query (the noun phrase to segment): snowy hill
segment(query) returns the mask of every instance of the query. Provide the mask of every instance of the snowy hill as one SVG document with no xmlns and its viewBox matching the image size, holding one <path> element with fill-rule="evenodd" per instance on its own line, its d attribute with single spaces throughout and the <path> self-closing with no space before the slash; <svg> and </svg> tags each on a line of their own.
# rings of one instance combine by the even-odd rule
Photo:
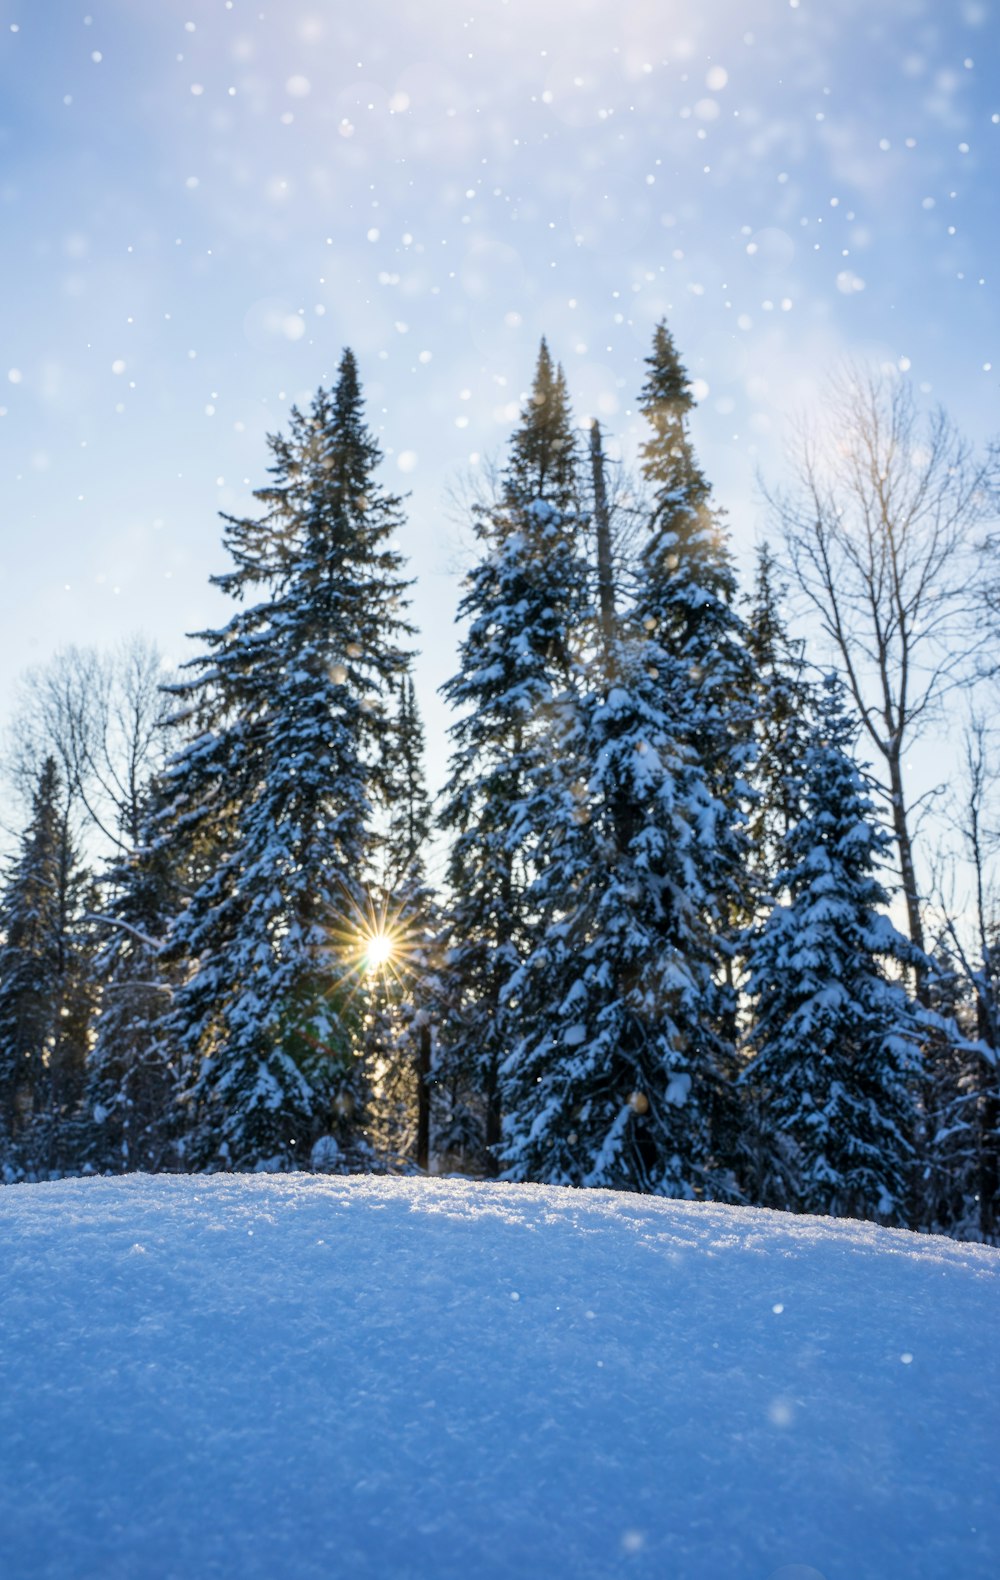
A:
<svg viewBox="0 0 1000 1580">
<path fill-rule="evenodd" d="M 971 1580 L 999 1574 L 1000 1252 L 873 1227 L 604 1193 L 464 1183 L 300 1176 L 76 1180 L 0 1190 L 0 1568 L 5 1580 L 381 1577 L 396 1580 L 649 1576 L 661 1580 Z"/>
</svg>

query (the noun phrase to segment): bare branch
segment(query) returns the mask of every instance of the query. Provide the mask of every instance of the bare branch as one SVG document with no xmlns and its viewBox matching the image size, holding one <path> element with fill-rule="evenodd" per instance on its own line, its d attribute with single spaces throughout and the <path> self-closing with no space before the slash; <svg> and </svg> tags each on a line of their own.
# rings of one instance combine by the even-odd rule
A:
<svg viewBox="0 0 1000 1580">
<path fill-rule="evenodd" d="M 820 422 L 800 425 L 791 452 L 792 490 L 764 493 L 782 535 L 791 572 L 807 605 L 814 611 L 853 699 L 866 734 L 884 763 L 911 940 L 924 947 L 912 843 L 911 816 L 904 789 L 904 755 L 954 687 L 965 684 L 973 673 L 972 560 L 976 534 L 991 510 L 994 460 L 978 458 L 941 410 L 921 414 L 906 381 L 853 367 L 832 379 Z"/>
</svg>

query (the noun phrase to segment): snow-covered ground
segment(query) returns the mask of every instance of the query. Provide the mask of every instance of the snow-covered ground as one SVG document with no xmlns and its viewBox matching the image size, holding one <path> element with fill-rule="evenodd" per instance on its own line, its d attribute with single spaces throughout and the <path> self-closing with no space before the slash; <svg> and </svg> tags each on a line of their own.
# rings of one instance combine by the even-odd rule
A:
<svg viewBox="0 0 1000 1580">
<path fill-rule="evenodd" d="M 551 1580 L 627 1576 L 682 1580 L 993 1580 L 1000 1571 L 1000 1252 L 873 1227 L 595 1192 L 466 1183 L 302 1176 L 79 1180 L 0 1189 L 0 1571 L 5 1579 L 182 1580 L 376 1576 L 383 1580 Z"/>
</svg>

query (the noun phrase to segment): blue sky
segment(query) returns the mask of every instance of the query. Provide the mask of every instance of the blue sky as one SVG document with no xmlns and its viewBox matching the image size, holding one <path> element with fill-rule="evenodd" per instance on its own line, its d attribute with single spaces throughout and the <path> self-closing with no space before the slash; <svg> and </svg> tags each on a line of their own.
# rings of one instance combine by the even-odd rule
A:
<svg viewBox="0 0 1000 1580">
<path fill-rule="evenodd" d="M 266 475 L 265 437 L 334 370 L 343 344 L 355 348 L 392 486 L 412 491 L 406 537 L 423 652 L 418 676 L 438 780 L 445 716 L 434 689 L 454 668 L 456 584 L 471 548 L 449 498 L 464 473 L 503 448 L 543 332 L 565 366 L 579 417 L 597 413 L 627 456 L 638 441 L 634 407 L 654 322 L 666 314 L 701 397 L 694 435 L 743 556 L 763 523 L 754 474 L 780 481 L 789 418 L 810 405 L 825 374 L 846 356 L 893 364 L 977 440 L 997 431 L 1000 39 L 996 5 L 978 0 L 384 0 L 349 6 L 330 0 L 0 0 L 0 712 L 19 671 L 69 642 L 102 643 L 144 627 L 175 662 L 194 651 L 182 635 L 228 615 L 207 577 L 224 566 L 217 510 L 243 512 Z"/>
</svg>

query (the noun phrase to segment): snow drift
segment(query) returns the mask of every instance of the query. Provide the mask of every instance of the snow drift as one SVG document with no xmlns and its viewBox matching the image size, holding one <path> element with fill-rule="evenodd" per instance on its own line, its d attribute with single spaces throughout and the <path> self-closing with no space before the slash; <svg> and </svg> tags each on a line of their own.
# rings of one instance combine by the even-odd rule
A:
<svg viewBox="0 0 1000 1580">
<path fill-rule="evenodd" d="M 397 1580 L 649 1576 L 661 1580 L 987 1580 L 1000 1572 L 1000 1508 L 997 1497 L 1000 1252 L 871 1226 L 595 1192 L 485 1184 L 303 1176 L 135 1177 L 8 1187 L 0 1192 L 0 1535 L 4 1580 L 99 1576 L 103 1580 L 381 1576 Z"/>
</svg>

